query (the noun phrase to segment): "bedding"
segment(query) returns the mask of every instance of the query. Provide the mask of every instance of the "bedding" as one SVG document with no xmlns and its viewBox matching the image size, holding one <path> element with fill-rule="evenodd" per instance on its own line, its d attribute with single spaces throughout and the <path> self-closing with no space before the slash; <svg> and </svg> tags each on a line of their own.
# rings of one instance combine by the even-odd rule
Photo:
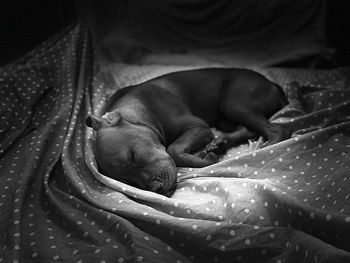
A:
<svg viewBox="0 0 350 263">
<path fill-rule="evenodd" d="M 103 176 L 97 169 L 92 147 L 93 132 L 84 125 L 86 115 L 101 113 L 108 97 L 119 88 L 135 84 L 168 72 L 213 65 L 196 63 L 180 66 L 115 64 L 111 67 L 103 67 L 96 61 L 88 32 L 83 26 L 73 26 L 38 47 L 24 57 L 9 65 L 0 69 L 0 254 L 0 262 L 243 262 L 350 262 L 350 186 L 349 182 L 350 118 L 350 70 L 346 68 L 323 70 L 260 68 L 254 68 L 286 89 L 291 81 L 299 81 L 303 100 L 296 100 L 272 117 L 272 121 L 293 130 L 292 138 L 268 147 L 260 147 L 261 140 L 253 141 L 229 150 L 218 164 L 199 169 L 181 167 L 178 172 L 178 190 L 169 198 L 135 188 Z"/>
</svg>

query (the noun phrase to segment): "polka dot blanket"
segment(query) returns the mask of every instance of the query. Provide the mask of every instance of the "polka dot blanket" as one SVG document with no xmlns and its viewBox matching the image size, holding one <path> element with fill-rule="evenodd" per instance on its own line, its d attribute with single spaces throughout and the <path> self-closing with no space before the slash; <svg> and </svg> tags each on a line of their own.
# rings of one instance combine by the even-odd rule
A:
<svg viewBox="0 0 350 263">
<path fill-rule="evenodd" d="M 270 68 L 257 70 L 286 89 L 290 81 L 298 81 L 300 85 L 301 99 L 283 109 L 271 119 L 293 131 L 292 138 L 268 147 L 257 147 L 254 141 L 232 149 L 216 164 L 202 169 L 180 168 L 178 175 L 178 189 L 171 198 L 138 189 L 105 177 L 98 172 L 92 148 L 93 132 L 83 124 L 88 113 L 100 114 L 109 96 L 118 89 L 170 71 L 181 70 L 187 67 L 117 65 L 111 79 L 95 61 L 89 33 L 82 27 L 74 26 L 55 36 L 15 62 L 0 69 L 0 250 L 0 262 L 164 262 L 168 263 L 203 262 L 270 262 L 277 263 L 292 262 L 350 262 L 350 94 L 350 69 L 309 70 Z"/>
</svg>

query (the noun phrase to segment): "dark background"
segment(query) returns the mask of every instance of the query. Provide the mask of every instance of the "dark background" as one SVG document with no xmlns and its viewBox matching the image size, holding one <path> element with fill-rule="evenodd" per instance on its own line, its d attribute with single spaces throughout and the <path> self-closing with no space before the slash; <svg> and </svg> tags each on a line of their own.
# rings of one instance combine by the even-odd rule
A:
<svg viewBox="0 0 350 263">
<path fill-rule="evenodd" d="M 0 0 L 0 65 L 3 65 L 22 55 L 47 38 L 64 27 L 77 20 L 77 4 L 72 0 L 32 0 L 28 1 L 6 0 Z M 333 63 L 327 64 L 329 67 L 338 66 L 350 66 L 350 0 L 329 0 L 328 3 L 326 21 L 326 29 L 328 45 L 337 49 Z M 302 62 L 298 64 L 293 63 L 289 65 L 286 62 L 285 66 L 303 66 Z"/>
</svg>

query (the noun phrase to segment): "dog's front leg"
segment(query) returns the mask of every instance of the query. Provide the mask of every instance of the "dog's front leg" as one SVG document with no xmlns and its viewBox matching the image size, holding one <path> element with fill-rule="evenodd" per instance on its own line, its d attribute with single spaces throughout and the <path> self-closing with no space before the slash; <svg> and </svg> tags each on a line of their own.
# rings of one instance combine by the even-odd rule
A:
<svg viewBox="0 0 350 263">
<path fill-rule="evenodd" d="M 190 125 L 181 136 L 177 139 L 169 146 L 167 150 L 169 154 L 173 159 L 177 166 L 184 167 L 204 167 L 212 164 L 217 162 L 218 158 L 216 154 L 211 152 L 202 157 L 194 154 L 196 152 L 203 149 L 204 147 L 214 139 L 214 135 L 208 126 L 204 122 L 202 126 L 194 125 L 195 126 Z"/>
</svg>

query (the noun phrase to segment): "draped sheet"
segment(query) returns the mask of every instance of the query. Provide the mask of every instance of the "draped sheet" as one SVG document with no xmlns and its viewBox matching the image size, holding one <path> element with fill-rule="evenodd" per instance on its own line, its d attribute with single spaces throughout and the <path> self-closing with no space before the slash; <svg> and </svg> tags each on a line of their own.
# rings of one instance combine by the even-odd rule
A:
<svg viewBox="0 0 350 263">
<path fill-rule="evenodd" d="M 136 66 L 117 64 L 104 70 L 95 62 L 90 37 L 84 28 L 77 26 L 68 29 L 40 46 L 24 57 L 12 64 L 0 69 L 0 256 L 0 262 L 224 262 L 350 262 L 350 187 L 349 183 L 350 111 L 349 69 L 319 70 L 280 69 L 276 68 L 255 69 L 285 88 L 292 79 L 300 82 L 304 107 L 297 102 L 283 109 L 273 117 L 273 121 L 291 129 L 293 133 L 292 138 L 268 147 L 256 149 L 254 141 L 232 149 L 217 164 L 200 169 L 180 168 L 178 174 L 178 188 L 173 196 L 169 198 L 135 188 L 103 176 L 97 170 L 92 148 L 93 132 L 83 124 L 88 113 L 100 114 L 109 96 L 118 89 L 168 72 L 212 65 L 196 64 L 179 67 L 157 65 L 149 66 Z"/>
</svg>

